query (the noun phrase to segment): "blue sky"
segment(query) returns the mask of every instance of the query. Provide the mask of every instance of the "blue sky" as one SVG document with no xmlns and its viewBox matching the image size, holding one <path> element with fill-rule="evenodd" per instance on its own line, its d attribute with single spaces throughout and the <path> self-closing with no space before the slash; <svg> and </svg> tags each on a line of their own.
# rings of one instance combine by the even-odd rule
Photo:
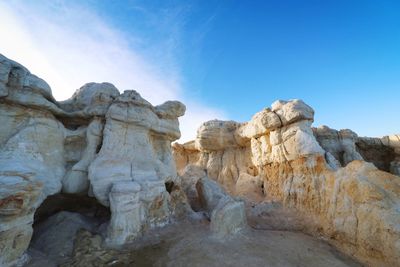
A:
<svg viewBox="0 0 400 267">
<path fill-rule="evenodd" d="M 0 44 L 0 52 L 23 63 L 36 74 L 48 80 L 56 97 L 65 98 L 85 82 L 106 80 L 114 83 L 121 89 L 134 88 L 155 104 L 172 97 L 181 100 L 188 105 L 188 113 L 182 121 L 182 131 L 186 140 L 194 137 L 195 130 L 201 121 L 217 118 L 247 121 L 255 113 L 278 99 L 301 98 L 315 109 L 315 125 L 327 125 L 333 128 L 351 128 L 360 135 L 379 136 L 400 132 L 400 1 L 234 1 L 225 1 L 35 1 L 35 5 L 24 1 L 12 1 L 0 5 L 0 12 L 13 15 L 6 20 L 1 16 L 0 34 L 7 39 L 5 44 Z M 22 40 L 32 46 L 19 48 L 19 52 L 26 49 L 26 54 L 16 52 L 15 43 Z M 16 27 L 11 36 L 4 25 Z M 36 59 L 31 56 L 33 50 L 38 51 Z M 47 63 L 42 66 L 36 66 L 38 61 Z M 12 20 L 20 22 L 18 28 Z M 97 63 L 100 57 L 102 64 Z"/>
<path fill-rule="evenodd" d="M 251 115 L 276 99 L 302 98 L 316 110 L 316 125 L 326 124 L 336 128 L 351 128 L 363 135 L 377 136 L 400 131 L 400 1 L 233 1 L 228 4 L 221 5 L 208 15 L 213 18 L 201 45 L 201 52 L 186 60 L 184 69 L 189 71 L 183 76 L 188 77 L 189 86 L 206 101 L 227 111 L 230 117 L 239 120 L 247 120 Z M 195 38 L 196 33 L 191 31 L 191 38 Z M 188 28 L 196 29 L 195 25 Z"/>
</svg>

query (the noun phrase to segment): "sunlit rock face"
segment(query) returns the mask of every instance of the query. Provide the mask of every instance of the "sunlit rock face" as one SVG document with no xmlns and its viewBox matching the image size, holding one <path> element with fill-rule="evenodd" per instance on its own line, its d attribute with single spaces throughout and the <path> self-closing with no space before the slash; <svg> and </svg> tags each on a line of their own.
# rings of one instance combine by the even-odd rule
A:
<svg viewBox="0 0 400 267">
<path fill-rule="evenodd" d="M 166 190 L 165 183 L 176 183 L 176 171 L 171 149 L 171 142 L 180 137 L 178 117 L 184 115 L 185 107 L 179 102 L 170 102 L 162 106 L 154 107 L 134 91 L 124 91 L 111 105 L 106 115 L 106 120 L 103 133 L 103 142 L 100 151 L 89 167 L 89 178 L 93 194 L 102 204 L 111 207 L 112 214 L 116 215 L 111 219 L 109 242 L 113 244 L 120 245 L 134 239 L 147 227 L 161 226 L 169 222 L 171 211 L 168 204 L 169 194 Z"/>
<path fill-rule="evenodd" d="M 121 93 L 110 83 L 89 83 L 80 88 L 69 100 L 58 102 L 53 98 L 50 87 L 46 82 L 32 74 L 23 66 L 0 55 L 0 262 L 0 266 L 10 266 L 24 261 L 24 254 L 30 242 L 35 211 L 48 196 L 61 192 L 70 194 L 94 196 L 102 205 L 109 207 L 112 213 L 107 232 L 107 240 L 110 245 L 121 245 L 134 239 L 147 229 L 165 224 L 171 221 L 176 211 L 185 207 L 185 199 L 179 193 L 179 183 L 170 143 L 180 137 L 178 118 L 185 113 L 185 105 L 176 101 L 170 101 L 158 106 L 153 106 L 133 90 Z M 171 195 L 166 189 L 166 182 L 173 188 Z"/>
<path fill-rule="evenodd" d="M 0 227 L 0 265 L 17 261 L 29 244 L 32 233 L 32 226 L 34 212 L 47 195 L 54 194 L 61 190 L 61 180 L 65 173 L 64 146 L 65 128 L 54 116 L 52 109 L 56 110 L 57 106 L 53 101 L 50 88 L 44 81 L 33 75 L 24 67 L 0 55 L 0 89 L 1 93 L 0 104 Z"/>
<path fill-rule="evenodd" d="M 393 174 L 398 174 L 399 144 L 398 135 L 374 139 L 361 138 L 349 130 L 336 131 L 327 127 L 312 128 L 314 110 L 301 100 L 276 101 L 271 108 L 267 108 L 258 113 L 248 122 L 241 124 L 230 121 L 212 121 L 204 123 L 198 131 L 196 140 L 183 144 L 173 144 L 174 154 L 179 173 L 185 178 L 196 179 L 194 175 L 203 172 L 221 185 L 232 194 L 241 196 L 250 201 L 274 201 L 283 203 L 287 207 L 294 208 L 314 222 L 309 228 L 311 233 L 323 235 L 335 245 L 368 265 L 377 266 L 397 266 L 400 261 L 400 177 Z M 374 159 L 371 149 L 379 152 L 379 158 Z M 189 176 L 187 165 L 192 170 Z"/>
</svg>

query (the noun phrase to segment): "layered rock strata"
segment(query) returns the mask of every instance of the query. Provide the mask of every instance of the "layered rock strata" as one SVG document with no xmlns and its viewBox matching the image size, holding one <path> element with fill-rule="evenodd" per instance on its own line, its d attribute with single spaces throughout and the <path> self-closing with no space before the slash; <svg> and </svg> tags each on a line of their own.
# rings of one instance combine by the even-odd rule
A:
<svg viewBox="0 0 400 267">
<path fill-rule="evenodd" d="M 153 106 L 139 95 L 136 91 L 128 90 L 121 94 L 116 87 L 108 83 L 90 83 L 82 86 L 69 100 L 58 102 L 53 98 L 50 87 L 46 82 L 32 74 L 23 66 L 0 55 L 0 253 L 0 266 L 10 266 L 24 260 L 24 254 L 30 242 L 35 211 L 48 196 L 61 192 L 71 194 L 94 196 L 102 204 L 110 208 L 112 213 L 108 229 L 107 240 L 110 245 L 119 245 L 131 241 L 147 229 L 168 223 L 174 216 L 175 211 L 185 207 L 185 200 L 180 194 L 175 165 L 171 150 L 171 142 L 180 137 L 178 118 L 184 114 L 186 106 L 176 101 L 170 101 L 158 106 Z M 174 192 L 167 192 L 166 183 L 170 184 Z"/>
<path fill-rule="evenodd" d="M 174 153 L 179 173 L 184 175 L 184 167 L 190 165 L 198 166 L 205 171 L 208 176 L 223 185 L 230 193 L 241 195 L 254 201 L 257 197 L 282 203 L 287 207 L 294 208 L 314 222 L 309 231 L 323 235 L 335 245 L 369 265 L 376 266 L 397 266 L 400 261 L 400 187 L 400 178 L 387 172 L 379 170 L 371 163 L 364 161 L 363 157 L 368 149 L 361 149 L 359 144 L 361 139 L 354 133 L 349 130 L 336 131 L 325 127 L 312 129 L 314 111 L 301 100 L 276 101 L 272 106 L 254 115 L 250 121 L 242 124 L 229 121 L 212 121 L 204 123 L 198 131 L 196 140 L 182 145 L 174 144 Z M 381 143 L 391 149 L 397 148 L 397 140 L 386 136 Z M 392 169 L 397 164 L 390 162 Z"/>
</svg>

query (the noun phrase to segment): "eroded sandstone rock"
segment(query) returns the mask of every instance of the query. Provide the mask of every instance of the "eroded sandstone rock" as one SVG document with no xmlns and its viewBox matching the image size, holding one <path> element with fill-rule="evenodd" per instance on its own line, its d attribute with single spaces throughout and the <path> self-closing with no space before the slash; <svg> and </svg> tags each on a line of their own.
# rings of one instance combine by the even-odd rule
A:
<svg viewBox="0 0 400 267">
<path fill-rule="evenodd" d="M 263 199 L 264 195 L 264 188 L 263 179 L 259 176 L 254 176 L 244 172 L 242 173 L 241 173 L 236 183 L 235 188 L 235 194 L 242 197 L 246 197 L 248 199 L 253 201 L 258 202 Z"/>
<path fill-rule="evenodd" d="M 201 205 L 204 210 L 210 219 L 210 227 L 213 233 L 218 237 L 222 238 L 231 236 L 244 229 L 247 227 L 247 222 L 244 202 L 234 199 L 230 196 L 214 181 L 206 177 L 202 177 L 196 182 L 196 187 Z"/>
<path fill-rule="evenodd" d="M 390 172 L 392 172 L 392 173 L 400 176 L 400 134 L 396 134 L 396 135 L 385 136 L 381 138 L 382 143 L 386 146 L 392 148 L 394 151 L 394 156 L 395 154 L 393 161 L 390 162 Z"/>
<path fill-rule="evenodd" d="M 396 160 L 396 154 L 394 148 L 384 144 L 380 138 L 364 137 L 358 137 L 355 144 L 358 151 L 365 161 L 371 162 L 378 168 L 385 171 L 395 173 L 391 171 L 391 163 Z"/>
<path fill-rule="evenodd" d="M 363 161 L 363 156 L 371 145 L 367 142 L 363 149 L 359 144 L 361 139 L 353 132 L 349 130 L 336 131 L 327 127 L 311 128 L 314 111 L 301 100 L 276 101 L 270 109 L 265 109 L 254 116 L 251 121 L 242 124 L 228 123 L 234 126 L 231 131 L 222 130 L 222 134 L 207 135 L 206 148 L 201 146 L 203 142 L 196 141 L 204 138 L 201 133 L 221 133 L 215 129 L 206 129 L 216 127 L 214 123 L 205 123 L 199 128 L 194 149 L 191 142 L 181 145 L 173 145 L 177 166 L 195 165 L 206 171 L 209 177 L 218 182 L 231 193 L 243 196 L 250 200 L 254 200 L 257 184 L 265 199 L 280 203 L 289 208 L 293 208 L 309 218 L 312 223 L 306 227 L 309 232 L 323 235 L 340 248 L 369 265 L 378 266 L 396 266 L 400 260 L 399 238 L 400 212 L 398 208 L 400 203 L 400 177 L 378 170 L 373 164 Z M 399 144 L 397 136 L 383 137 L 379 145 L 395 151 Z M 392 156 L 385 164 L 396 174 L 397 156 Z M 262 185 L 258 184 L 257 177 L 262 178 Z M 217 150 L 209 150 L 214 146 Z"/>
<path fill-rule="evenodd" d="M 141 186 L 137 182 L 129 181 L 122 181 L 114 183 L 109 194 L 111 211 L 113 215 L 110 224 L 108 231 L 108 243 L 112 245 L 121 245 L 133 240 L 141 234 L 144 223 L 145 215 L 144 207 L 139 198 L 140 196 Z"/>
<path fill-rule="evenodd" d="M 64 126 L 55 117 L 52 111 L 58 109 L 52 98 L 50 87 L 41 79 L 33 75 L 24 67 L 0 55 L 0 71 L 1 75 L 0 86 L 2 93 L 0 99 L 0 159 L 0 265 L 6 265 L 19 261 L 31 240 L 34 211 L 47 196 L 56 193 L 61 190 L 61 179 L 65 173 L 64 150 L 64 139 L 65 135 Z"/>
<path fill-rule="evenodd" d="M 0 266 L 8 266 L 26 260 L 24 254 L 30 242 L 35 211 L 47 197 L 60 192 L 93 196 L 102 204 L 110 207 L 112 214 L 108 229 L 108 236 L 107 240 L 110 245 L 121 245 L 134 239 L 147 229 L 163 225 L 171 221 L 178 212 L 181 216 L 188 207 L 186 198 L 182 196 L 170 143 L 180 137 L 178 118 L 185 113 L 185 106 L 177 101 L 168 101 L 158 106 L 153 106 L 135 91 L 129 90 L 121 94 L 116 87 L 108 83 L 89 83 L 79 88 L 69 100 L 58 102 L 53 98 L 50 86 L 41 79 L 32 74 L 23 66 L 0 55 L 0 160 Z M 166 184 L 175 189 L 168 192 Z"/>
<path fill-rule="evenodd" d="M 202 204 L 200 200 L 196 186 L 197 183 L 200 178 L 206 177 L 206 173 L 201 167 L 193 165 L 189 165 L 184 168 L 181 178 L 182 176 L 182 186 L 185 193 L 193 210 L 198 211 L 202 208 Z"/>
<path fill-rule="evenodd" d="M 101 118 L 94 118 L 89 124 L 85 130 L 86 136 L 85 141 L 86 147 L 83 149 L 78 162 L 72 166 L 72 167 L 67 173 L 62 180 L 63 186 L 62 190 L 66 193 L 87 193 L 90 185 L 88 177 L 88 168 L 91 163 L 96 157 L 97 151 L 102 142 L 103 123 Z M 68 135 L 66 139 L 69 137 Z"/>
<path fill-rule="evenodd" d="M 117 88 L 113 85 L 109 83 L 87 83 L 76 91 L 70 99 L 60 102 L 59 105 L 62 109 L 68 112 L 75 113 L 82 113 L 88 116 L 104 116 L 113 100 L 119 96 L 119 92 Z"/>
<path fill-rule="evenodd" d="M 0 266 L 9 266 L 22 263 L 27 258 L 24 254 L 30 242 L 35 211 L 47 197 L 60 192 L 79 197 L 90 196 L 111 210 L 111 221 L 96 229 L 106 236 L 106 245 L 119 246 L 134 240 L 150 228 L 162 226 L 181 216 L 190 214 L 189 202 L 195 210 L 203 210 L 211 221 L 210 226 L 216 237 L 230 237 L 247 226 L 244 203 L 227 194 L 239 195 L 255 202 L 265 199 L 296 210 L 310 219 L 309 232 L 323 235 L 338 247 L 369 265 L 382 266 L 396 266 L 400 260 L 400 202 L 400 181 L 398 176 L 379 170 L 374 166 L 399 175 L 400 137 L 396 135 L 375 139 L 361 138 L 349 130 L 338 131 L 324 127 L 312 129 L 314 111 L 301 100 L 279 101 L 258 113 L 247 123 L 216 121 L 204 123 L 199 129 L 196 140 L 183 144 L 174 144 L 174 153 L 170 144 L 180 137 L 178 117 L 184 114 L 186 106 L 176 101 L 168 101 L 158 106 L 153 106 L 135 91 L 129 90 L 121 94 L 111 83 L 89 83 L 80 88 L 69 100 L 58 102 L 52 96 L 50 86 L 19 64 L 0 55 L 0 185 Z M 85 223 L 79 220 L 77 224 L 67 224 L 73 233 Z M 102 239 L 96 235 L 96 246 L 101 246 Z M 53 228 L 46 237 L 51 239 Z"/>
<path fill-rule="evenodd" d="M 333 163 L 336 167 L 345 166 L 350 162 L 354 160 L 363 160 L 362 156 L 359 153 L 356 149 L 356 142 L 358 137 L 356 133 L 348 129 L 338 131 L 330 128 L 326 126 L 322 126 L 314 129 L 314 134 L 318 142 L 323 148 L 326 152 L 333 156 L 336 161 L 332 162 L 328 157 L 329 163 L 332 167 Z M 340 165 L 337 164 L 338 161 Z"/>
<path fill-rule="evenodd" d="M 217 237 L 221 238 L 230 237 L 243 230 L 247 228 L 247 222 L 244 201 L 236 201 L 232 199 L 227 199 L 223 198 L 218 204 L 213 211 L 211 215 L 210 221 L 210 227 L 212 231 Z"/>
</svg>

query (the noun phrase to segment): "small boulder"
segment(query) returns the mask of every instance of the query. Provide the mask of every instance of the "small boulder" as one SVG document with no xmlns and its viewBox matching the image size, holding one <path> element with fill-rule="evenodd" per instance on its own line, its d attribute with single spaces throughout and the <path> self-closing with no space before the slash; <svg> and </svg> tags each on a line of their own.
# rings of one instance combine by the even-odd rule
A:
<svg viewBox="0 0 400 267">
<path fill-rule="evenodd" d="M 207 177 L 203 177 L 198 180 L 196 184 L 196 188 L 198 193 L 199 200 L 203 208 L 210 218 L 211 216 L 212 211 L 216 208 L 219 203 L 220 200 L 225 197 L 228 197 L 227 193 L 222 189 L 218 183 L 212 180 Z"/>
<path fill-rule="evenodd" d="M 214 181 L 206 177 L 202 177 L 196 184 L 200 201 L 202 204 L 205 211 L 208 215 L 211 221 L 210 226 L 211 230 L 216 237 L 221 238 L 236 234 L 247 227 L 247 221 L 244 202 L 236 200 L 229 195 Z"/>
<path fill-rule="evenodd" d="M 247 227 L 247 221 L 244 202 L 242 201 L 236 201 L 229 197 L 221 200 L 217 206 L 213 211 L 211 215 L 211 221 L 210 226 L 211 230 L 216 236 L 221 238 L 228 237 L 237 233 Z"/>
</svg>

